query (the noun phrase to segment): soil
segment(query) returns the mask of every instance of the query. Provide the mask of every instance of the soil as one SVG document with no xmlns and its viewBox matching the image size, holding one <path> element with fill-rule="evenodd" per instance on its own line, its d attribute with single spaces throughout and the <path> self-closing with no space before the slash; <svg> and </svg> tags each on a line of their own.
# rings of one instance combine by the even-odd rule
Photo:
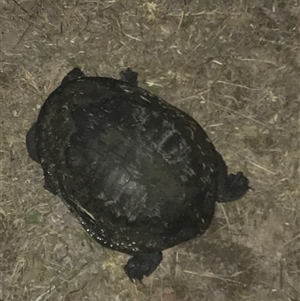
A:
<svg viewBox="0 0 300 301">
<path fill-rule="evenodd" d="M 0 0 L 1 46 L 0 90 L 1 94 L 1 129 L 0 276 L 0 299 L 4 301 L 80 301 L 84 300 L 131 301 L 300 301 L 300 246 L 299 147 L 300 127 L 299 118 L 300 90 L 300 2 L 291 0 L 221 0 L 217 1 L 197 0 L 164 0 L 148 2 L 140 0 L 105 0 L 99 1 L 61 0 Z M 253 189 L 241 200 L 226 204 L 218 204 L 215 218 L 210 229 L 202 236 L 165 251 L 162 264 L 142 285 L 131 283 L 122 269 L 129 256 L 101 247 L 88 236 L 60 200 L 43 189 L 42 169 L 28 157 L 25 144 L 25 134 L 37 117 L 41 105 L 66 74 L 75 66 L 79 66 L 86 74 L 118 77 L 121 70 L 130 67 L 139 73 L 140 85 L 188 113 L 202 125 L 224 158 L 232 172 L 243 171 L 249 179 Z"/>
</svg>

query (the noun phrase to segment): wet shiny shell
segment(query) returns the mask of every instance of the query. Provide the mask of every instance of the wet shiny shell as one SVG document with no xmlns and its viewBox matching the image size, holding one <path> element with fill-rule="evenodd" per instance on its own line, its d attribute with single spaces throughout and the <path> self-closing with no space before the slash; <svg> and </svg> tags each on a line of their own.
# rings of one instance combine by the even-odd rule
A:
<svg viewBox="0 0 300 301">
<path fill-rule="evenodd" d="M 201 127 L 191 117 L 152 94 L 140 88 L 134 87 L 121 81 L 108 78 L 81 78 L 61 86 L 50 95 L 43 106 L 38 119 L 36 132 L 37 150 L 46 179 L 53 192 L 57 192 L 90 235 L 102 245 L 131 255 L 143 251 L 154 251 L 168 248 L 201 234 L 207 229 L 212 219 L 217 196 L 218 170 L 215 148 Z"/>
</svg>

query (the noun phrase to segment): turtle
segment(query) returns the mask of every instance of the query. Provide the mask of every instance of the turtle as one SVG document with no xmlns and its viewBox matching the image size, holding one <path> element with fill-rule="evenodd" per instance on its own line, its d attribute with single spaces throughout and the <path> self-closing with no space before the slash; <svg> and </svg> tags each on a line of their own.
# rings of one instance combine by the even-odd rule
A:
<svg viewBox="0 0 300 301">
<path fill-rule="evenodd" d="M 234 201 L 244 196 L 250 188 L 248 179 L 243 173 L 229 174 L 227 165 L 200 124 L 183 111 L 138 85 L 138 73 L 129 68 L 120 71 L 120 79 L 96 76 L 86 76 L 77 66 L 65 76 L 59 86 L 48 97 L 41 108 L 37 120 L 27 132 L 26 143 L 30 158 L 40 164 L 44 174 L 44 187 L 54 195 L 58 195 L 90 236 L 103 246 L 131 256 L 123 268 L 131 282 L 140 281 L 152 274 L 162 261 L 164 250 L 202 235 L 209 227 L 213 219 L 216 203 Z"/>
</svg>

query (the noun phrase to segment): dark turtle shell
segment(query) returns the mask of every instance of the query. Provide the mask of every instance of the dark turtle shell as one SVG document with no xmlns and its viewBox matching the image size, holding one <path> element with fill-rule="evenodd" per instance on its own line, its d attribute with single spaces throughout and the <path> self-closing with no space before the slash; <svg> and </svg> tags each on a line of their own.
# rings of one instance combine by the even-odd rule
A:
<svg viewBox="0 0 300 301">
<path fill-rule="evenodd" d="M 71 211 L 78 219 L 87 232 L 103 246 L 135 256 L 139 261 L 138 269 L 135 262 L 128 262 L 126 272 L 130 278 L 142 279 L 144 275 L 149 276 L 162 259 L 156 257 L 150 268 L 140 267 L 147 261 L 142 254 L 157 254 L 166 249 L 204 233 L 212 221 L 216 202 L 235 199 L 245 194 L 248 189 L 248 180 L 240 173 L 228 176 L 225 163 L 200 125 L 188 115 L 158 97 L 129 81 L 102 77 L 86 77 L 82 74 L 76 75 L 74 69 L 47 99 L 42 107 L 37 121 L 28 139 L 36 150 L 36 155 L 28 148 L 31 157 L 40 163 L 44 171 L 46 188 L 55 194 L 59 194 Z M 144 270 L 140 274 L 134 269 Z"/>
</svg>

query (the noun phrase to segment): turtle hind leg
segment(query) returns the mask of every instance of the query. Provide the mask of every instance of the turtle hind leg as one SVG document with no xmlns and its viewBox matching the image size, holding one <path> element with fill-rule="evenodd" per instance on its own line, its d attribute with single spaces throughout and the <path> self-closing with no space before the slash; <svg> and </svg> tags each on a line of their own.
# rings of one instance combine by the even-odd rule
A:
<svg viewBox="0 0 300 301">
<path fill-rule="evenodd" d="M 122 81 L 128 83 L 133 86 L 137 87 L 138 86 L 138 82 L 137 77 L 138 79 L 138 73 L 133 71 L 131 68 L 127 68 L 126 70 L 122 70 L 120 73 L 121 82 Z"/>
<path fill-rule="evenodd" d="M 61 85 L 63 85 L 70 82 L 71 81 L 85 77 L 84 73 L 77 67 L 76 67 L 70 71 L 63 79 L 61 83 Z"/>
<path fill-rule="evenodd" d="M 141 253 L 137 254 L 128 260 L 128 261 L 124 268 L 125 272 L 130 279 L 131 281 L 136 280 L 140 281 L 141 282 L 144 276 L 149 277 L 147 276 L 151 275 L 154 271 L 159 265 L 162 260 L 162 253 L 160 252 L 155 252 L 153 253 Z"/>
<path fill-rule="evenodd" d="M 241 171 L 236 174 L 228 174 L 227 167 L 221 155 L 217 152 L 218 162 L 218 169 L 219 175 L 218 182 L 218 198 L 217 202 L 229 202 L 234 201 L 240 198 L 245 195 L 250 188 L 249 181 L 245 175 Z"/>
<path fill-rule="evenodd" d="M 26 135 L 26 145 L 29 156 L 32 160 L 38 163 L 40 163 L 40 160 L 37 151 L 35 135 L 36 129 L 36 123 L 34 123 Z"/>
</svg>

